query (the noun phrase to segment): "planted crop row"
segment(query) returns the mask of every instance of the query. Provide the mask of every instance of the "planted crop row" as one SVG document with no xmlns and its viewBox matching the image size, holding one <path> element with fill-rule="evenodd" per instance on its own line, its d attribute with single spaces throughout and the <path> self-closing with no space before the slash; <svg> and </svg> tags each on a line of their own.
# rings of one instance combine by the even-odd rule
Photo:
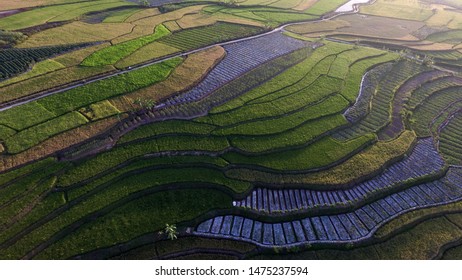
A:
<svg viewBox="0 0 462 280">
<path fill-rule="evenodd" d="M 204 80 L 191 90 L 173 98 L 167 100 L 165 104 L 170 106 L 179 103 L 190 102 L 198 100 L 204 97 L 228 83 L 262 64 L 275 58 L 305 47 L 305 43 L 301 41 L 285 36 L 280 33 L 276 33 L 270 35 L 250 40 L 232 44 L 224 47 L 227 52 L 226 56 L 207 76 Z"/>
<path fill-rule="evenodd" d="M 78 87 L 56 95 L 52 95 L 2 112 L 0 112 L 0 123 L 14 128 L 20 130 L 37 125 L 59 116 L 100 101 L 137 90 L 161 81 L 166 79 L 174 68 L 182 62 L 182 58 L 177 58 L 157 64 L 124 74 Z"/>
<path fill-rule="evenodd" d="M 427 136 L 431 135 L 430 126 L 435 118 L 439 116 L 439 114 L 455 103 L 462 100 L 459 87 L 453 87 L 449 88 L 446 88 L 434 93 L 428 98 L 414 111 L 412 116 L 411 121 L 412 128 L 416 131 L 417 135 L 422 136 Z"/>
<path fill-rule="evenodd" d="M 274 183 L 281 184 L 285 182 L 296 183 L 290 180 L 291 175 L 284 177 L 284 171 L 294 172 L 295 171 L 303 172 L 309 170 L 323 168 L 342 160 L 361 149 L 375 139 L 374 137 L 369 135 L 363 136 L 353 140 L 345 142 L 338 141 L 330 137 L 325 137 L 315 141 L 304 143 L 304 135 L 300 135 L 297 139 L 302 139 L 300 142 L 305 146 L 275 151 L 261 155 L 244 155 L 232 152 L 222 155 L 223 158 L 239 167 L 243 166 L 247 169 L 232 169 L 227 172 L 227 176 L 242 180 L 255 182 L 260 181 L 270 184 Z M 258 176 L 263 174 L 255 170 L 270 169 L 270 173 L 265 173 L 266 176 Z"/>
<path fill-rule="evenodd" d="M 214 91 L 211 95 L 197 101 L 191 99 L 190 102 L 183 100 L 184 95 L 175 96 L 159 106 L 155 110 L 147 111 L 148 119 L 164 120 L 169 119 L 190 119 L 198 116 L 202 116 L 213 107 L 219 106 L 230 100 L 239 96 L 251 89 L 265 82 L 281 73 L 281 72 L 303 60 L 307 55 L 306 49 L 301 49 L 279 57 L 262 64 Z M 176 103 L 172 106 L 166 106 L 168 102 L 169 104 Z"/>
<path fill-rule="evenodd" d="M 462 137 L 462 132 L 460 128 L 462 127 L 462 115 L 459 113 L 453 117 L 450 121 L 441 131 L 439 145 L 440 150 L 447 159 L 452 163 L 458 165 L 462 165 L 462 144 L 460 140 Z"/>
<path fill-rule="evenodd" d="M 225 112 L 218 114 L 212 114 L 201 120 L 212 124 L 224 127 L 225 129 L 222 133 L 229 130 L 239 132 L 239 127 L 227 129 L 227 127 L 236 127 L 241 123 L 244 125 L 249 122 L 262 120 L 270 118 L 274 118 L 297 112 L 298 110 L 302 110 L 306 107 L 311 105 L 315 107 L 317 103 L 319 103 L 324 99 L 338 92 L 341 85 L 341 81 L 325 76 L 323 76 L 313 82 L 314 83 L 309 84 L 302 90 L 265 103 L 251 104 L 245 105 L 234 110 Z M 342 100 L 341 102 L 345 107 L 349 104 L 345 104 L 344 99 L 340 97 Z"/>
<path fill-rule="evenodd" d="M 342 112 L 347 107 L 349 103 L 340 95 L 335 94 L 320 100 L 316 100 L 314 104 L 305 103 L 301 95 L 299 100 L 300 104 L 289 103 L 285 103 L 286 107 L 280 106 L 279 102 L 271 103 L 267 105 L 267 111 L 247 110 L 255 114 L 245 122 L 239 123 L 239 119 L 248 118 L 248 115 L 234 114 L 227 114 L 233 121 L 236 116 L 236 122 L 226 127 L 220 127 L 213 131 L 212 135 L 244 135 L 248 136 L 253 135 L 267 135 L 279 133 L 292 129 L 309 122 L 324 117 Z M 308 104 L 307 106 L 293 109 L 291 105 L 299 106 L 301 104 Z M 215 123 L 215 118 L 211 117 L 212 122 Z M 272 114 L 280 114 L 278 115 L 270 115 Z M 316 93 L 316 90 L 311 93 Z"/>
<path fill-rule="evenodd" d="M 26 49 L 12 48 L 0 50 L 0 81 L 14 76 L 19 74 L 28 70 L 31 64 L 62 53 L 89 46 L 89 44 L 75 44 L 73 45 L 55 46 L 51 47 L 29 48 Z"/>
<path fill-rule="evenodd" d="M 78 165 L 60 177 L 59 186 L 67 186 L 82 181 L 123 163 L 129 160 L 148 154 L 152 154 L 169 151 L 175 152 L 180 151 L 195 151 L 218 152 L 228 148 L 229 144 L 225 138 L 211 137 L 204 135 L 188 135 L 174 134 L 170 136 L 166 135 L 159 135 L 158 137 L 138 143 L 130 143 L 130 145 L 119 146 L 107 152 L 103 153 Z"/>
<path fill-rule="evenodd" d="M 405 115 L 404 104 L 407 99 L 411 96 L 412 92 L 418 88 L 423 84 L 430 83 L 434 80 L 447 75 L 445 72 L 437 70 L 423 69 L 423 71 L 409 79 L 399 87 L 396 91 L 392 105 L 391 121 L 380 131 L 379 135 L 379 139 L 384 140 L 389 139 L 393 139 L 402 132 L 405 128 Z"/>
<path fill-rule="evenodd" d="M 315 216 L 301 220 L 290 221 L 283 223 L 264 223 L 241 216 L 219 216 L 201 223 L 196 229 L 196 234 L 200 236 L 245 240 L 263 246 L 277 246 L 319 244 L 345 244 L 362 240 L 371 236 L 380 226 L 398 216 L 413 210 L 436 205 L 446 204 L 462 199 L 462 173 L 460 169 L 451 169 L 444 179 L 411 187 L 405 190 L 388 196 L 366 205 L 352 212 L 336 215 Z"/>
<path fill-rule="evenodd" d="M 215 190 L 197 188 L 195 189 L 185 189 L 156 193 L 141 197 L 122 206 L 101 217 L 95 221 L 88 221 L 84 226 L 80 227 L 64 238 L 49 245 L 52 245 L 34 258 L 41 259 L 57 258 L 64 259 L 69 258 L 75 255 L 90 251 L 96 248 L 111 246 L 115 244 L 131 240 L 141 235 L 153 232 L 157 232 L 165 228 L 165 224 L 177 224 L 194 218 L 214 209 L 227 209 L 231 204 L 231 198 L 225 193 Z M 102 233 L 95 236 L 95 232 Z M 111 228 L 111 231 L 107 231 L 106 228 Z"/>
<path fill-rule="evenodd" d="M 412 95 L 407 103 L 409 109 L 414 109 L 420 105 L 428 98 L 434 93 L 440 91 L 444 89 L 453 87 L 462 86 L 462 79 L 458 77 L 448 76 L 450 77 L 442 77 L 433 81 L 423 84 L 419 88 L 412 92 Z"/>
<path fill-rule="evenodd" d="M 332 130 L 347 124 L 347 122 L 341 113 L 316 120 L 307 122 L 289 131 L 269 136 L 255 137 L 251 136 L 240 136 L 230 137 L 230 141 L 233 146 L 248 153 L 258 153 L 279 150 L 284 150 L 293 147 L 302 146 L 307 144 L 327 133 Z"/>
<path fill-rule="evenodd" d="M 366 133 L 376 132 L 385 126 L 390 120 L 391 116 L 392 102 L 397 89 L 407 80 L 414 75 L 422 70 L 422 66 L 412 62 L 404 61 L 400 61 L 399 63 L 395 64 L 390 74 L 385 77 L 378 85 L 377 91 L 373 97 L 371 104 L 371 111 L 365 118 L 350 128 L 348 128 L 335 134 L 335 137 L 342 140 L 351 139 Z"/>
<path fill-rule="evenodd" d="M 81 114 L 77 112 L 72 112 L 32 127 L 21 131 L 14 135 L 6 139 L 5 143 L 8 153 L 13 154 L 19 153 L 28 149 L 59 133 L 75 128 L 88 123 L 88 120 Z"/>
<path fill-rule="evenodd" d="M 398 57 L 396 54 L 389 53 L 377 57 L 373 57 L 368 59 L 361 60 L 351 66 L 347 77 L 345 78 L 344 85 L 341 92 L 343 96 L 351 102 L 356 101 L 359 92 L 362 79 L 363 76 L 367 70 L 372 68 L 375 65 L 386 63 L 394 60 Z"/>
<path fill-rule="evenodd" d="M 239 38 L 251 36 L 262 32 L 264 30 L 258 27 L 235 24 L 231 23 L 220 22 L 213 25 L 209 26 L 178 31 L 169 36 L 160 39 L 159 42 L 163 43 L 182 50 L 188 50 L 195 49 L 220 42 L 227 41 Z"/>
<path fill-rule="evenodd" d="M 253 191 L 248 197 L 243 200 L 234 202 L 235 206 L 268 213 L 302 211 L 315 208 L 329 208 L 347 205 L 356 205 L 367 199 L 370 195 L 376 195 L 385 191 L 389 191 L 410 181 L 431 176 L 441 171 L 446 164 L 434 146 L 431 138 L 420 140 L 409 156 L 403 160 L 390 166 L 381 174 L 372 179 L 366 181 L 356 185 L 350 189 L 327 191 L 303 190 L 305 189 L 273 189 L 259 188 Z"/>
<path fill-rule="evenodd" d="M 164 169 L 126 176 L 114 183 L 88 195 L 83 199 L 79 200 L 76 205 L 76 200 L 69 209 L 58 209 L 53 212 L 59 215 L 51 215 L 52 219 L 44 219 L 45 224 L 35 226 L 30 233 L 26 231 L 16 236 L 19 240 L 7 248 L 1 250 L 0 254 L 2 258 L 19 258 L 34 248 L 45 240 L 47 240 L 60 231 L 84 218 L 97 213 L 105 207 L 121 207 L 117 203 L 132 195 L 136 196 L 141 191 L 151 189 L 167 184 L 175 183 L 179 184 L 184 183 L 207 183 L 227 185 L 237 187 L 237 191 L 241 192 L 246 190 L 250 186 L 245 183 L 241 183 L 241 185 L 236 185 L 234 180 L 225 178 L 221 173 L 207 168 L 171 168 L 169 169 Z"/>
<path fill-rule="evenodd" d="M 351 46 L 327 42 L 325 46 L 318 46 L 314 51 L 310 52 L 308 57 L 301 62 L 261 85 L 247 92 L 238 98 L 234 99 L 219 107 L 213 109 L 210 113 L 216 114 L 237 109 L 244 105 L 251 104 L 268 102 L 300 91 L 306 88 L 316 80 L 320 75 L 328 73 L 335 55 L 344 51 L 351 49 Z"/>
<path fill-rule="evenodd" d="M 370 111 L 370 104 L 377 87 L 379 83 L 384 77 L 392 68 L 392 63 L 386 63 L 375 67 L 364 75 L 361 85 L 358 97 L 354 105 L 347 109 L 344 115 L 350 123 L 355 123 L 366 116 Z"/>
<path fill-rule="evenodd" d="M 329 72 L 329 76 L 341 79 L 345 79 L 349 71 L 351 66 L 356 62 L 363 60 L 367 60 L 367 58 L 371 58 L 383 55 L 385 55 L 385 52 L 374 49 L 368 48 L 358 48 L 360 47 L 342 53 L 337 56 Z"/>
<path fill-rule="evenodd" d="M 340 161 L 342 157 L 337 158 L 339 154 L 345 153 L 345 151 L 356 152 L 356 154 L 347 159 L 342 163 L 328 169 L 315 172 L 301 172 L 293 174 L 287 173 L 265 172 L 261 170 L 255 170 L 248 166 L 228 170 L 226 175 L 231 178 L 237 178 L 248 181 L 274 185 L 305 186 L 317 187 L 324 186 L 340 186 L 349 185 L 381 171 L 384 165 L 402 158 L 405 153 L 409 151 L 415 140 L 415 133 L 406 130 L 400 137 L 392 141 L 386 142 L 379 142 L 371 147 L 359 152 L 356 150 L 376 139 L 373 135 L 369 134 L 346 142 L 341 142 L 334 139 L 327 141 L 320 141 L 311 145 L 312 151 L 308 153 L 301 153 L 297 156 L 297 150 L 293 150 L 293 154 L 288 153 L 288 156 L 293 156 L 301 161 L 304 160 L 306 164 L 315 164 L 314 168 L 326 166 L 330 163 Z M 327 160 L 327 164 L 316 166 L 317 162 L 323 162 Z M 322 142 L 327 143 L 327 146 L 322 145 L 317 147 L 317 143 L 321 144 Z M 355 145 L 357 149 L 344 149 Z M 329 162 L 330 158 L 336 160 Z M 362 145 L 356 146 L 358 143 L 362 143 Z M 279 158 L 284 159 L 282 154 Z M 277 162 L 276 156 L 273 160 Z M 342 156 L 348 156 L 348 154 Z"/>
</svg>

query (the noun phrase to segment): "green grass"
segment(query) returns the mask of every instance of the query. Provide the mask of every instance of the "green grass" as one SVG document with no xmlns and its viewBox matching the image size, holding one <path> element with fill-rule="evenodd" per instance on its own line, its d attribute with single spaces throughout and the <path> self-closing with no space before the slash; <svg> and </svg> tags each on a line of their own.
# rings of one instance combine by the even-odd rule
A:
<svg viewBox="0 0 462 280">
<path fill-rule="evenodd" d="M 14 218 L 22 209 L 31 208 L 29 205 L 33 205 L 35 200 L 44 193 L 49 192 L 56 182 L 56 178 L 54 175 L 65 167 L 69 167 L 69 164 L 65 163 L 57 163 L 50 161 L 42 161 L 41 164 L 35 164 L 35 170 L 26 176 L 15 178 L 16 180 L 9 185 L 1 188 L 0 192 L 1 196 L 0 201 L 1 206 L 0 211 L 1 221 L 6 223 L 9 219 Z M 23 172 L 27 170 L 24 167 Z M 18 174 L 22 176 L 27 174 Z M 26 171 L 30 172 L 33 170 L 28 170 Z M 48 165 L 44 166 L 45 162 Z"/>
<path fill-rule="evenodd" d="M 413 110 L 417 107 L 424 104 L 422 103 L 433 94 L 445 89 L 453 87 L 460 86 L 460 83 L 455 82 L 451 81 L 446 78 L 441 78 L 428 83 L 424 84 L 413 92 L 411 96 L 406 105 L 408 109 Z"/>
<path fill-rule="evenodd" d="M 2 125 L 0 125 L 0 140 L 4 140 L 15 134 L 16 132 L 15 130 L 9 127 Z"/>
<path fill-rule="evenodd" d="M 329 76 L 340 79 L 344 80 L 351 70 L 351 66 L 355 64 L 365 60 L 372 59 L 377 56 L 384 55 L 385 52 L 378 50 L 370 48 L 364 48 L 356 48 L 352 50 L 344 52 L 338 55 L 331 68 L 329 72 Z M 357 71 L 357 69 L 352 69 L 353 71 Z M 371 61 L 368 62 L 371 63 Z"/>
<path fill-rule="evenodd" d="M 462 30 L 449 30 L 449 31 L 433 33 L 426 38 L 426 40 L 436 42 L 442 43 L 457 44 L 461 44 L 462 42 Z"/>
<path fill-rule="evenodd" d="M 7 86 L 1 88 L 0 102 L 7 102 L 36 93 L 77 81 L 112 71 L 115 69 L 111 66 L 99 67 L 83 67 L 77 66 L 75 67 L 71 67 L 58 70 L 42 75 L 30 78 L 26 80 Z"/>
<path fill-rule="evenodd" d="M 35 171 L 39 171 L 43 168 L 47 166 L 50 166 L 56 162 L 56 160 L 52 158 L 48 158 L 32 163 L 31 163 L 20 168 L 16 169 L 0 174 L 0 184 L 5 184 L 17 178 L 19 178 L 28 174 Z"/>
<path fill-rule="evenodd" d="M 59 241 L 54 244 L 37 257 L 37 259 L 62 258 L 67 258 L 73 255 L 92 250 L 94 247 L 105 247 L 130 240 L 140 235 L 151 232 L 156 232 L 164 229 L 166 223 L 171 224 L 175 224 L 192 219 L 213 209 L 227 208 L 231 206 L 231 197 L 221 192 L 207 189 L 191 189 L 189 190 L 178 190 L 158 193 L 149 195 L 131 202 L 111 212 L 94 222 L 88 224 Z M 93 235 L 96 232 L 102 232 L 97 236 Z M 111 231 L 107 231 L 106 228 L 111 228 Z"/>
<path fill-rule="evenodd" d="M 216 126 L 195 122 L 179 120 L 169 120 L 163 122 L 144 125 L 126 134 L 120 139 L 118 143 L 120 144 L 142 139 L 158 136 L 163 134 L 174 133 L 186 134 L 203 135 L 209 135 Z"/>
<path fill-rule="evenodd" d="M 183 62 L 183 58 L 173 58 L 173 59 L 120 75 L 86 85 L 60 94 L 47 97 L 37 101 L 49 110 L 58 114 L 62 114 L 75 109 L 113 97 L 134 91 L 165 80 L 170 74 L 176 66 Z"/>
<path fill-rule="evenodd" d="M 233 110 L 239 108 L 244 105 L 272 100 L 276 99 L 281 96 L 289 95 L 293 93 L 304 89 L 322 74 L 327 74 L 334 58 L 331 56 L 352 48 L 351 46 L 336 43 L 326 42 L 326 45 L 317 49 L 310 54 L 308 58 L 294 66 L 291 67 L 279 75 L 265 83 L 226 103 L 221 106 L 212 109 L 210 113 L 215 114 Z"/>
<path fill-rule="evenodd" d="M 98 66 L 113 65 L 124 58 L 130 55 L 136 51 L 144 46 L 149 44 L 161 38 L 170 34 L 170 32 L 164 25 L 160 25 L 156 27 L 154 34 L 145 36 L 135 39 L 114 45 L 105 48 L 95 52 L 86 58 L 80 65 L 92 67 Z"/>
<path fill-rule="evenodd" d="M 198 167 L 203 166 L 218 168 L 226 167 L 228 163 L 223 159 L 219 157 L 201 156 L 174 156 L 170 157 L 154 157 L 138 158 L 127 161 L 116 169 L 108 170 L 104 170 L 105 173 L 100 173 L 97 178 L 92 179 L 89 183 L 79 187 L 70 189 L 68 192 L 68 196 L 69 202 L 104 184 L 108 184 L 126 176 L 143 171 L 158 169 L 162 168 L 164 169 L 170 165 L 183 166 L 190 166 L 194 165 Z M 61 182 L 64 182 L 78 184 L 80 178 L 86 178 L 85 169 L 77 167 L 77 170 L 70 169 L 61 176 Z"/>
<path fill-rule="evenodd" d="M 69 130 L 80 126 L 85 124 L 89 121 L 78 112 L 72 112 L 40 124 L 36 126 L 23 130 L 19 132 L 5 141 L 6 146 L 9 153 L 19 153 L 28 149 L 53 136 L 61 132 Z"/>
<path fill-rule="evenodd" d="M 21 184 L 20 187 L 27 187 L 24 193 L 17 192 L 21 197 L 21 199 L 15 200 L 10 200 L 8 204 L 0 210 L 0 217 L 2 221 L 2 226 L 12 223 L 14 218 L 19 214 L 34 205 L 34 202 L 40 198 L 44 194 L 50 191 L 54 185 L 56 181 L 56 177 L 52 176 L 52 177 L 31 182 L 28 184 Z M 22 188 L 18 188 L 19 190 Z"/>
<path fill-rule="evenodd" d="M 268 26 L 275 27 L 285 23 L 302 21 L 311 20 L 317 18 L 317 16 L 305 13 L 293 11 L 286 9 L 282 9 L 274 7 L 227 7 L 210 5 L 204 8 L 203 10 L 205 13 L 212 14 L 219 16 L 221 14 L 231 15 L 243 18 L 261 22 Z"/>
<path fill-rule="evenodd" d="M 372 5 L 367 5 L 360 7 L 360 13 L 395 18 L 399 18 L 409 20 L 424 21 L 429 18 L 434 14 L 431 9 L 419 6 L 418 2 L 410 1 L 399 1 L 395 0 L 391 1 L 381 0 L 376 2 Z"/>
</svg>

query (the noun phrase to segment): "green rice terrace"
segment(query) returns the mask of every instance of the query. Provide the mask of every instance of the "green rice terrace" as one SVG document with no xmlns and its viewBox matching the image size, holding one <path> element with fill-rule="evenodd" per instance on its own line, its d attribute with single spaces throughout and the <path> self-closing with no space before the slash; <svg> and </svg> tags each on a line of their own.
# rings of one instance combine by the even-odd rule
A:
<svg viewBox="0 0 462 280">
<path fill-rule="evenodd" d="M 462 3 L 454 0 L 206 0 L 0 0 L 0 259 L 462 259 Z"/>
</svg>

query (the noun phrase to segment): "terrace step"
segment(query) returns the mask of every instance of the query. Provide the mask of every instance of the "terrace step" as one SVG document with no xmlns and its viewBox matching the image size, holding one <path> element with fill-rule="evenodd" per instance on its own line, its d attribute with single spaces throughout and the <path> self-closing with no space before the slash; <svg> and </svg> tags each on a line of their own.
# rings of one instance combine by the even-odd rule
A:
<svg viewBox="0 0 462 280">
<path fill-rule="evenodd" d="M 262 64 L 275 58 L 299 49 L 306 47 L 307 43 L 284 35 L 279 32 L 249 40 L 231 44 L 224 46 L 227 54 L 225 58 L 205 77 L 205 79 L 192 89 L 180 95 L 167 99 L 164 103 L 169 105 L 173 105 L 181 103 L 186 103 L 199 100 L 210 94 L 217 89 Z"/>
<path fill-rule="evenodd" d="M 282 190 L 263 188 L 257 188 L 247 197 L 242 200 L 233 202 L 235 206 L 258 212 L 270 213 L 291 212 L 300 212 L 307 211 L 321 207 L 327 208 L 338 205 L 356 204 L 368 198 L 374 193 L 386 191 L 407 181 L 438 172 L 445 166 L 445 162 L 434 146 L 431 138 L 420 139 L 409 156 L 403 160 L 392 165 L 384 172 L 374 178 L 361 183 L 348 190 L 319 191 L 302 189 L 286 189 Z M 387 202 L 397 208 L 402 207 L 398 204 L 401 203 L 405 206 L 410 206 L 401 199 L 399 203 L 391 197 Z"/>
<path fill-rule="evenodd" d="M 266 223 L 238 216 L 221 216 L 205 221 L 198 225 L 194 233 L 199 236 L 225 238 L 251 242 L 263 247 L 280 247 L 310 244 L 346 244 L 363 240 L 371 237 L 380 226 L 398 216 L 413 210 L 446 204 L 462 200 L 462 168 L 452 167 L 445 177 L 437 181 L 414 186 L 359 208 L 349 213 L 343 214 L 318 216 L 297 220 L 275 223 Z M 218 233 L 212 225 L 219 224 L 222 220 L 227 222 L 227 228 Z"/>
</svg>

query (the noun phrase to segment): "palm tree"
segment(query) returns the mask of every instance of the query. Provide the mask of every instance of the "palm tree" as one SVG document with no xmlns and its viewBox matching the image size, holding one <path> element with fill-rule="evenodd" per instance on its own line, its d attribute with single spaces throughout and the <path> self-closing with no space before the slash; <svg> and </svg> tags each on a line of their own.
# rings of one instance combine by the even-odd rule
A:
<svg viewBox="0 0 462 280">
<path fill-rule="evenodd" d="M 164 231 L 167 235 L 170 240 L 178 239 L 177 238 L 177 233 L 178 235 L 177 228 L 175 225 L 172 225 L 166 224 L 165 230 Z"/>
</svg>

